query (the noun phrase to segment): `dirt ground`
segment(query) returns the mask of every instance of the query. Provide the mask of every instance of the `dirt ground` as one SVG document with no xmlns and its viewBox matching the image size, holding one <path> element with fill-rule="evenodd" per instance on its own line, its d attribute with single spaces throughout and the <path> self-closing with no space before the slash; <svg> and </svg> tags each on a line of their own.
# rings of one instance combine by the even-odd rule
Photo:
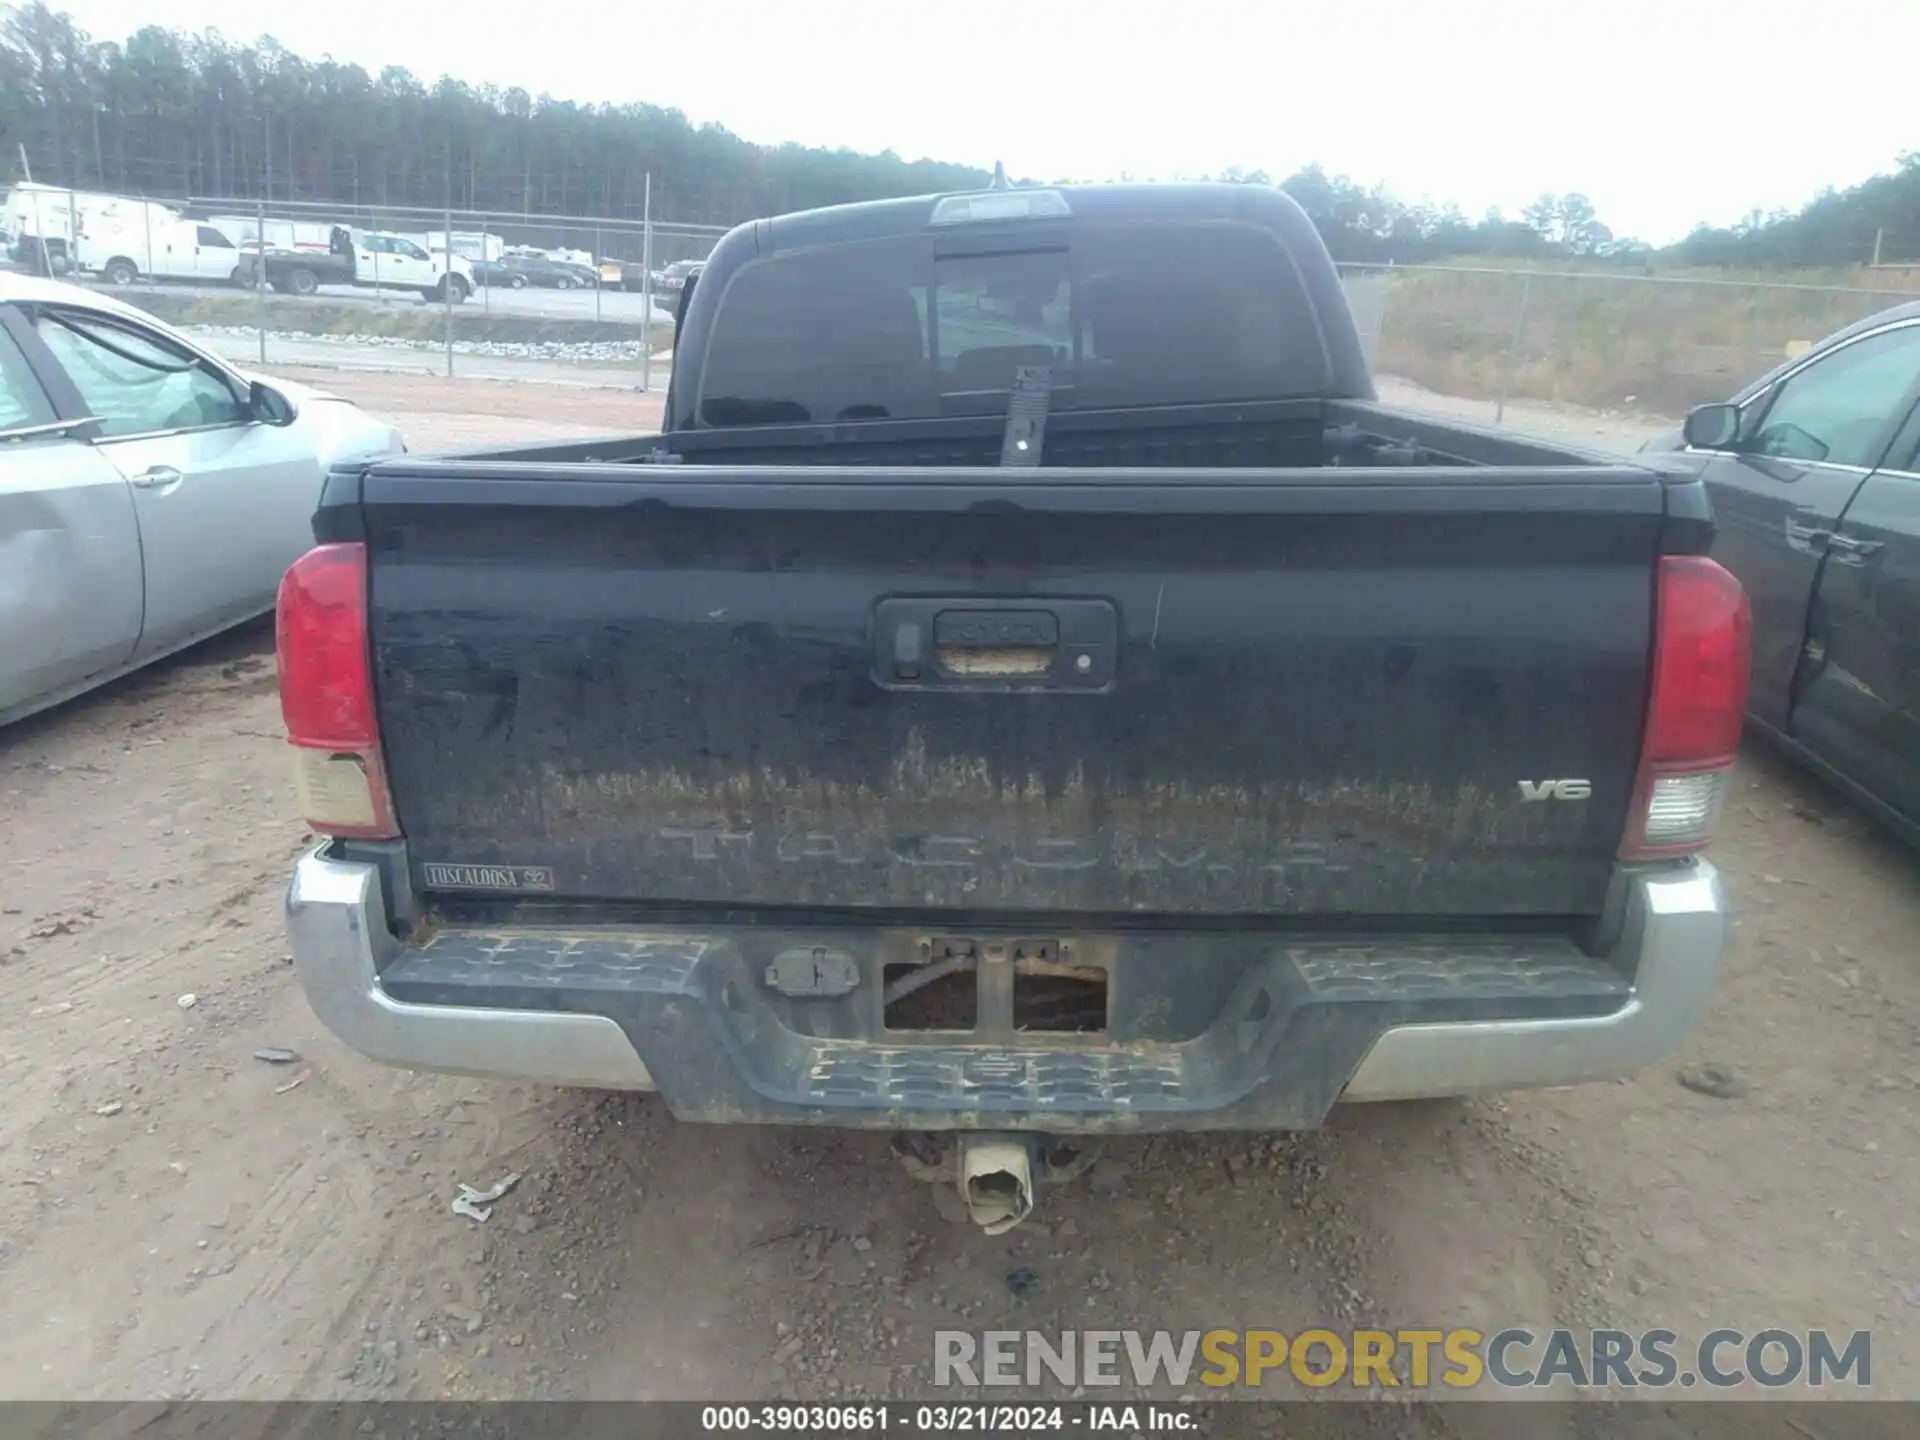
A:
<svg viewBox="0 0 1920 1440">
<path fill-rule="evenodd" d="M 267 625 L 260 623 L 0 734 L 0 1083 L 0 1389 L 7 1398 L 924 1396 L 935 1328 L 1168 1328 L 1552 1324 L 1872 1330 L 1875 1393 L 1920 1397 L 1910 1337 L 1920 1300 L 1913 1231 L 1920 1165 L 1920 895 L 1915 862 L 1834 797 L 1764 753 L 1747 754 L 1717 853 L 1740 917 L 1713 1013 L 1677 1057 L 1626 1082 L 1468 1102 L 1351 1108 L 1313 1135 L 1116 1141 L 1091 1175 L 1047 1195 L 1037 1222 L 996 1240 L 947 1219 L 872 1136 L 676 1124 L 658 1101 L 392 1072 L 362 1060 L 324 1033 L 297 990 L 278 909 L 291 860 L 309 840 L 293 814 Z M 331 375 L 322 381 L 397 419 L 418 451 L 647 427 L 659 405 L 632 394 Z M 448 1211 L 460 1182 L 484 1186 L 511 1173 L 521 1178 L 483 1226 Z M 1741 1094 L 1713 1099 L 1677 1084 L 1679 1067 L 1704 1060 L 1730 1066 Z M 254 1058 L 264 1046 L 296 1052 L 287 1065 Z"/>
</svg>

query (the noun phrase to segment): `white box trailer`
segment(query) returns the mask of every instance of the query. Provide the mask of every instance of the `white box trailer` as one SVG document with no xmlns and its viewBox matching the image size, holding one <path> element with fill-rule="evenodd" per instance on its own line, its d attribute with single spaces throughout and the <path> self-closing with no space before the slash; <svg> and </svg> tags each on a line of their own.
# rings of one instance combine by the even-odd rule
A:
<svg viewBox="0 0 1920 1440">
<path fill-rule="evenodd" d="M 438 252 L 450 250 L 454 254 L 471 262 L 479 261 L 490 262 L 499 260 L 507 250 L 503 238 L 490 232 L 443 232 L 435 231 L 413 237 L 431 251 Z"/>
<path fill-rule="evenodd" d="M 215 226 L 185 218 L 180 210 L 157 201 L 25 182 L 14 186 L 6 199 L 7 224 L 21 236 L 59 244 L 74 270 L 102 275 L 119 284 L 144 276 L 188 280 L 228 281 L 234 274 L 238 257 L 233 240 Z"/>
<path fill-rule="evenodd" d="M 269 216 L 263 220 L 266 249 L 323 256 L 334 249 L 332 238 L 336 226 L 332 223 L 295 220 Z M 228 236 L 238 245 L 250 250 L 254 248 L 263 228 L 261 217 L 245 215 L 214 215 L 206 221 Z"/>
<path fill-rule="evenodd" d="M 593 270 L 598 262 L 590 252 L 576 248 L 560 247 L 543 247 L 531 245 L 505 246 L 504 254 L 540 257 Z"/>
<path fill-rule="evenodd" d="M 73 268 L 68 243 L 75 226 L 72 192 L 23 182 L 11 188 L 0 205 L 0 226 L 10 233 L 8 256 L 15 261 L 29 266 L 38 273 L 66 273 Z"/>
<path fill-rule="evenodd" d="M 9 224 L 18 234 L 75 241 L 91 233 L 98 235 L 127 232 L 150 225 L 157 228 L 182 219 L 182 211 L 165 203 L 107 193 L 82 191 L 32 182 L 14 184 L 7 198 Z"/>
<path fill-rule="evenodd" d="M 108 201 L 117 197 L 91 194 L 34 182 L 19 182 L 11 187 L 6 200 L 7 225 L 18 237 L 70 241 L 78 234 L 80 209 L 84 200 Z"/>
</svg>

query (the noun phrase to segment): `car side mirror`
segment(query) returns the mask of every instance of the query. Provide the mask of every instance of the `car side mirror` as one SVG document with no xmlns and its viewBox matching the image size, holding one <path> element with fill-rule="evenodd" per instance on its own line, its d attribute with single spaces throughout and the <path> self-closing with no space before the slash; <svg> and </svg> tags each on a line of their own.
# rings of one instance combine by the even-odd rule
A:
<svg viewBox="0 0 1920 1440">
<path fill-rule="evenodd" d="M 1695 448 L 1722 449 L 1729 447 L 1738 437 L 1741 418 L 1740 408 L 1730 403 L 1712 403 L 1695 407 L 1689 411 L 1684 422 L 1683 435 L 1688 445 Z"/>
<path fill-rule="evenodd" d="M 256 380 L 251 383 L 249 393 L 249 405 L 252 416 L 261 423 L 283 427 L 292 423 L 296 415 L 295 407 L 288 397 L 267 384 Z"/>
</svg>

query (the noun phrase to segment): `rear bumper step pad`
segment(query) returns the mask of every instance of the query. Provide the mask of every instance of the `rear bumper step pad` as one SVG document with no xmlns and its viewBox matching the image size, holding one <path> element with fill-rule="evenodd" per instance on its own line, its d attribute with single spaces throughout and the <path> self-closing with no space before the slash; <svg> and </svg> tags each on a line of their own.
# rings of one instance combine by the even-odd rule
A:
<svg viewBox="0 0 1920 1440">
<path fill-rule="evenodd" d="M 1096 938 L 1080 948 L 1108 968 L 1112 1004 L 1106 1034 L 1022 1034 L 986 1014 L 973 1034 L 883 1030 L 879 979 L 884 952 L 913 938 L 736 929 L 443 929 L 408 949 L 390 936 L 378 869 L 330 857 L 324 848 L 301 859 L 287 903 L 299 974 L 319 1017 L 354 1048 L 393 1065 L 612 1088 L 658 1089 L 679 1118 L 898 1128 L 1031 1128 L 1062 1132 L 1315 1126 L 1338 1099 L 1386 1099 L 1567 1082 L 1623 1074 L 1665 1053 L 1705 1008 L 1724 936 L 1719 880 L 1705 863 L 1633 876 L 1623 936 L 1613 955 L 1595 959 L 1557 938 L 1333 939 L 1170 934 Z M 770 955 L 810 939 L 864 954 L 860 983 L 840 998 L 783 1000 L 762 983 Z"/>
</svg>

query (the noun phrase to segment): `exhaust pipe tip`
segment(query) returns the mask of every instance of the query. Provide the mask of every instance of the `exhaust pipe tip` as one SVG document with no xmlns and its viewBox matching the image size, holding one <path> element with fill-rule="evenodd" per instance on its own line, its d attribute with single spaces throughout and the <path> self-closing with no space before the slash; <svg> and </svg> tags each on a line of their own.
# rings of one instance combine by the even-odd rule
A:
<svg viewBox="0 0 1920 1440">
<path fill-rule="evenodd" d="M 1020 1224 L 1033 1210 L 1033 1178 L 1030 1144 L 1020 1138 L 979 1136 L 961 1140 L 958 1183 L 969 1217 L 989 1235 L 1004 1234 Z"/>
</svg>

